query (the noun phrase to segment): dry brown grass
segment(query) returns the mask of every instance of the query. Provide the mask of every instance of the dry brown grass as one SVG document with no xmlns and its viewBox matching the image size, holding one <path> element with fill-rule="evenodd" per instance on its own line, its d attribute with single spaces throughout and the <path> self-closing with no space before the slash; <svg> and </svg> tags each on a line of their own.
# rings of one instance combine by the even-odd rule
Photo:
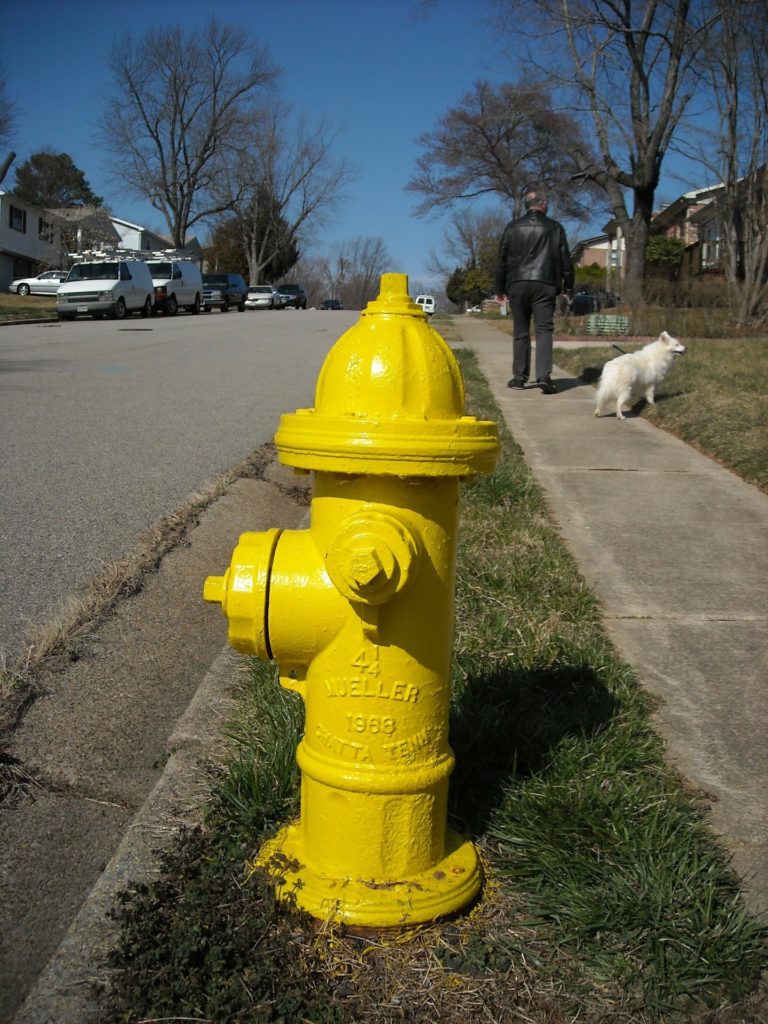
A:
<svg viewBox="0 0 768 1024">
<path fill-rule="evenodd" d="M 509 895 L 491 883 L 471 913 L 455 921 L 391 934 L 352 935 L 332 926 L 319 928 L 308 951 L 316 967 L 318 960 L 347 1016 L 358 1024 L 415 1024 L 485 1022 L 492 1024 L 561 1024 L 573 1021 L 586 1007 L 570 998 L 568 1007 L 553 985 L 545 985 L 525 952 L 531 934 L 524 926 L 510 931 L 509 921 L 522 916 Z M 494 967 L 496 948 L 493 941 L 478 940 L 478 936 L 499 936 L 505 948 L 503 968 Z M 513 946 L 520 950 L 510 966 L 506 952 Z"/>
<path fill-rule="evenodd" d="M 49 317 L 56 320 L 56 303 L 55 296 L 40 296 L 32 295 L 25 297 L 14 294 L 0 293 L 0 322 L 5 321 L 36 319 L 40 317 Z"/>
</svg>

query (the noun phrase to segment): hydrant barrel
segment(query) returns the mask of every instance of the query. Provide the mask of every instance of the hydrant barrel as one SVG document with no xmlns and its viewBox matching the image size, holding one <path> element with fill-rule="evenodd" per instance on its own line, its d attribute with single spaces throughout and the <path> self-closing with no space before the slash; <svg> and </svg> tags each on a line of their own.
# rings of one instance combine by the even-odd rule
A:
<svg viewBox="0 0 768 1024">
<path fill-rule="evenodd" d="M 301 693 L 305 706 L 305 731 L 296 755 L 302 776 L 301 816 L 262 847 L 258 861 L 274 874 L 279 895 L 290 894 L 313 915 L 368 927 L 386 927 L 429 920 L 454 912 L 472 900 L 481 886 L 481 868 L 471 842 L 447 829 L 447 793 L 454 758 L 448 740 L 459 480 L 493 468 L 499 450 L 496 425 L 464 415 L 463 381 L 453 354 L 408 294 L 406 275 L 383 275 L 380 295 L 331 349 L 319 376 L 314 407 L 283 415 L 275 439 L 281 462 L 315 473 L 309 530 L 244 534 L 226 576 L 207 580 L 205 598 L 221 604 L 230 622 L 230 639 L 238 648 L 278 662 L 282 684 Z"/>
</svg>

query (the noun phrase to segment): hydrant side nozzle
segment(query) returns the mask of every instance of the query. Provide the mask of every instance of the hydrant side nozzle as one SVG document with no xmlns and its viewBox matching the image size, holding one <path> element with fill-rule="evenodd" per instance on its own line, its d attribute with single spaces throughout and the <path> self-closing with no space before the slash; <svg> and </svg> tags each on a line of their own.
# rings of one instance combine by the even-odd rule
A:
<svg viewBox="0 0 768 1024">
<path fill-rule="evenodd" d="M 229 568 L 223 576 L 212 576 L 207 578 L 204 585 L 204 600 L 220 604 L 229 622 L 229 640 L 234 648 L 244 654 L 254 654 L 267 660 L 272 659 L 267 626 L 268 595 L 272 563 L 277 542 L 282 531 L 277 528 L 262 533 L 248 532 L 241 535 Z"/>
</svg>

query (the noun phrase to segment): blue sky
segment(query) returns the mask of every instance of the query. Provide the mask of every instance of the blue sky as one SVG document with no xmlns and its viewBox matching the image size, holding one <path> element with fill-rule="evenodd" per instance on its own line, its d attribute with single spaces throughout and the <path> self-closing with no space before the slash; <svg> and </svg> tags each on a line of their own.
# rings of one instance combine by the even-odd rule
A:
<svg viewBox="0 0 768 1024">
<path fill-rule="evenodd" d="M 330 241 L 365 236 L 382 236 L 398 268 L 414 281 L 429 282 L 425 266 L 431 248 L 440 247 L 441 225 L 413 216 L 414 198 L 402 190 L 414 171 L 420 150 L 414 140 L 481 78 L 504 78 L 490 67 L 492 32 L 479 18 L 480 5 L 469 0 L 442 0 L 426 15 L 417 0 L 395 0 L 370 5 L 366 0 L 283 0 L 266 4 L 258 0 L 231 0 L 225 5 L 186 0 L 180 4 L 131 0 L 126 5 L 90 0 L 37 0 L 33 5 L 19 0 L 0 0 L 0 13 L 5 27 L 18 26 L 14 47 L 4 46 L 0 61 L 7 78 L 8 92 L 20 112 L 13 144 L 19 164 L 44 146 L 70 154 L 97 194 L 103 195 L 117 216 L 166 232 L 161 215 L 145 202 L 117 196 L 107 177 L 107 166 L 92 136 L 102 93 L 110 80 L 105 58 L 114 37 L 128 31 L 160 30 L 186 11 L 191 26 L 199 25 L 215 11 L 221 20 L 240 22 L 267 46 L 274 62 L 284 70 L 278 87 L 281 96 L 314 119 L 324 118 L 341 130 L 335 151 L 357 167 L 357 179 L 347 190 L 347 199 L 322 237 Z M 12 185 L 12 170 L 3 186 Z"/>
<path fill-rule="evenodd" d="M 273 62 L 282 68 L 279 95 L 314 119 L 324 119 L 341 130 L 335 152 L 356 166 L 357 176 L 332 224 L 323 231 L 322 240 L 329 242 L 367 236 L 382 237 L 398 271 L 408 273 L 412 283 L 440 286 L 431 280 L 426 268 L 431 248 L 439 251 L 444 223 L 414 217 L 415 198 L 403 191 L 421 151 L 414 141 L 467 92 L 477 78 L 498 82 L 515 77 L 508 65 L 497 63 L 494 30 L 482 19 L 486 5 L 476 0 L 441 0 L 424 6 L 416 0 L 390 0 L 386 3 L 369 3 L 365 0 L 230 0 L 225 5 L 189 0 L 179 4 L 130 0 L 125 5 L 97 0 L 0 0 L 5 42 L 0 59 L 10 95 L 20 114 L 13 143 L 19 164 L 44 146 L 68 153 L 117 216 L 166 232 L 161 215 L 145 202 L 117 195 L 108 179 L 106 162 L 93 138 L 103 92 L 110 81 L 105 59 L 114 37 L 129 31 L 135 35 L 175 24 L 182 13 L 193 29 L 215 13 L 222 20 L 239 22 L 268 47 Z M 7 188 L 13 183 L 13 171 L 3 184 Z M 686 189 L 676 184 L 674 195 Z"/>
</svg>

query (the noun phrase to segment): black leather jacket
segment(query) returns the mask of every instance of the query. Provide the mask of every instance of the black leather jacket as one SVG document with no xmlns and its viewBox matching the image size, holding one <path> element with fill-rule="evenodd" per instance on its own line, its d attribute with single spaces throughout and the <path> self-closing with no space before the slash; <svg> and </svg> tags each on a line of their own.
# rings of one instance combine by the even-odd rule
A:
<svg viewBox="0 0 768 1024">
<path fill-rule="evenodd" d="M 561 224 L 537 210 L 530 210 L 522 217 L 509 223 L 504 231 L 500 244 L 496 267 L 495 285 L 496 295 L 508 294 L 509 286 L 516 281 L 538 281 L 555 286 L 559 292 L 573 288 L 574 272 L 564 229 Z"/>
</svg>

